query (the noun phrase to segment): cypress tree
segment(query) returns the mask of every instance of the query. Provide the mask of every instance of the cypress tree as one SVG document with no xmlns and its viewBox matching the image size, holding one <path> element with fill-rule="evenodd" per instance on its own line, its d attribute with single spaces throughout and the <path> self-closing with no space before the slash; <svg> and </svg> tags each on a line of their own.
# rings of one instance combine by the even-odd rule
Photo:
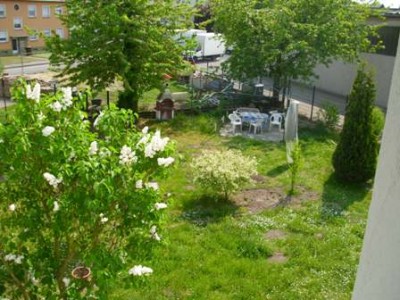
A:
<svg viewBox="0 0 400 300">
<path fill-rule="evenodd" d="M 372 112 L 374 107 L 376 92 L 372 72 L 365 70 L 365 66 L 361 65 L 358 70 L 356 79 L 349 97 L 345 115 L 345 120 L 339 143 L 333 155 L 333 165 L 336 177 L 342 181 L 358 183 L 365 182 L 374 177 L 376 167 L 379 148 L 379 143 L 378 138 L 374 132 Z"/>
</svg>

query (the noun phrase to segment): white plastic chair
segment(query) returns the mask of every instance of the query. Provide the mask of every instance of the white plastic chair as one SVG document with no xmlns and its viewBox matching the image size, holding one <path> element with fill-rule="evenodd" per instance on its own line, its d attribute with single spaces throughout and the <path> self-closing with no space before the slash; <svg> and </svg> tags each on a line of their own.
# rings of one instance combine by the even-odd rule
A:
<svg viewBox="0 0 400 300">
<path fill-rule="evenodd" d="M 233 132 L 235 133 L 236 131 L 236 127 L 239 126 L 241 131 L 242 131 L 242 122 L 239 116 L 233 113 L 234 114 L 229 114 L 228 118 L 229 118 L 230 121 L 233 128 Z"/>
<path fill-rule="evenodd" d="M 269 125 L 269 130 L 271 130 L 271 127 L 274 126 L 278 126 L 280 131 L 281 129 L 282 131 L 282 124 L 283 118 L 281 114 L 279 113 L 275 113 L 271 115 Z"/>
<path fill-rule="evenodd" d="M 249 131 L 250 134 L 251 132 L 252 126 L 254 129 L 254 134 L 257 134 L 258 129 L 259 130 L 261 135 L 263 126 L 263 121 L 262 119 L 258 119 L 258 120 L 250 122 Z"/>
</svg>

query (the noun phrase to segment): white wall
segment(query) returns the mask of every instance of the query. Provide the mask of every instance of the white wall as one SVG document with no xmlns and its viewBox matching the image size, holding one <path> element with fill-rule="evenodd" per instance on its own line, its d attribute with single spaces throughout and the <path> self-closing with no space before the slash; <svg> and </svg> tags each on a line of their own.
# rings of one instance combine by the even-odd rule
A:
<svg viewBox="0 0 400 300">
<path fill-rule="evenodd" d="M 318 89 L 345 96 L 349 94 L 355 78 L 357 68 L 356 64 L 352 64 L 335 61 L 328 68 L 323 65 L 319 65 L 315 68 L 315 72 L 319 77 L 314 83 Z M 387 108 L 390 85 L 395 59 L 395 57 L 383 55 L 371 54 L 362 54 L 361 57 L 367 61 L 369 65 L 375 69 L 376 75 L 375 79 L 376 83 L 377 94 L 376 105 Z"/>
<path fill-rule="evenodd" d="M 400 183 L 400 140 L 399 136 L 400 120 L 400 45 L 397 50 L 397 54 L 391 86 L 386 121 L 375 179 L 372 202 L 370 207 L 366 232 L 352 300 L 400 300 Z"/>
</svg>

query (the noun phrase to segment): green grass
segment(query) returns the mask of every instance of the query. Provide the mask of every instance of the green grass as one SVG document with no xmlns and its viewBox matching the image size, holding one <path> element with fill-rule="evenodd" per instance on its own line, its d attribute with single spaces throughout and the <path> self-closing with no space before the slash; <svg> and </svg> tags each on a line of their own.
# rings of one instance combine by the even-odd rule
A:
<svg viewBox="0 0 400 300">
<path fill-rule="evenodd" d="M 137 281 L 134 288 L 124 288 L 123 283 L 115 287 L 112 299 L 308 299 L 350 299 L 363 238 L 371 195 L 369 185 L 357 186 L 338 183 L 332 175 L 331 159 L 337 137 L 319 127 L 299 129 L 304 162 L 299 178 L 299 194 L 310 195 L 311 200 L 304 199 L 303 203 L 252 214 L 230 202 L 218 201 L 212 195 L 205 195 L 191 181 L 190 162 L 204 148 L 236 148 L 248 155 L 256 156 L 259 162 L 259 173 L 267 178 L 265 183 L 256 185 L 260 188 L 273 188 L 288 191 L 290 182 L 285 160 L 285 147 L 283 143 L 258 142 L 241 138 L 225 139 L 214 133 L 214 125 L 219 120 L 210 115 L 197 116 L 179 117 L 173 121 L 150 124 L 153 129 L 158 128 L 177 142 L 179 162 L 169 178 L 161 184 L 173 196 L 168 209 L 168 219 L 164 227 L 162 244 L 155 252 L 152 259 L 146 262 L 138 262 L 152 267 L 155 273 L 141 282 Z M 270 229 L 279 229 L 286 234 L 283 239 L 269 240 L 264 237 Z M 277 252 L 283 253 L 289 260 L 285 263 L 272 263 L 266 259 Z"/>
<path fill-rule="evenodd" d="M 22 57 L 18 55 L 8 56 L 1 56 L 0 59 L 0 63 L 4 66 L 6 66 L 12 64 L 30 63 L 33 62 L 46 61 L 50 55 L 46 53 L 41 53 L 39 54 L 35 54 L 32 56 L 24 56 Z"/>
</svg>

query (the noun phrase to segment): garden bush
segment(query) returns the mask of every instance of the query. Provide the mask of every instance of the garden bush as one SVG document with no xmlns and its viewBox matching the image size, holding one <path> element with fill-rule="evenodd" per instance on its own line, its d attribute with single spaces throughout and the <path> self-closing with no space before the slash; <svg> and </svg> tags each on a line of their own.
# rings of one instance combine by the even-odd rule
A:
<svg viewBox="0 0 400 300">
<path fill-rule="evenodd" d="M 372 113 L 372 126 L 373 134 L 379 139 L 380 139 L 385 123 L 385 116 L 381 109 L 377 107 L 374 107 Z"/>
<path fill-rule="evenodd" d="M 92 125 L 86 120 L 87 114 L 80 110 L 80 99 L 72 99 L 71 89 L 66 88 L 54 95 L 40 95 L 40 87 L 37 83 L 33 90 L 22 80 L 13 89 L 13 99 L 17 102 L 12 124 L 0 126 L 0 156 L 2 163 L 0 173 L 5 179 L 0 185 L 0 263 L 0 296 L 13 299 L 106 299 L 113 281 L 123 278 L 129 283 L 135 280 L 129 277 L 151 274 L 152 270 L 142 265 L 143 259 L 148 259 L 151 249 L 161 238 L 159 225 L 162 220 L 162 209 L 167 206 L 161 195 L 156 179 L 166 175 L 168 168 L 175 160 L 171 157 L 175 146 L 166 138 L 162 138 L 159 131 L 151 134 L 146 127 L 140 132 L 134 128 L 135 117 L 130 110 L 119 110 L 113 106 L 108 110 L 103 111 L 94 123 L 95 132 L 91 131 Z M 78 267 L 82 267 L 81 279 L 72 277 L 71 272 Z"/>
<path fill-rule="evenodd" d="M 222 192 L 224 196 L 225 200 L 227 200 L 230 194 L 240 189 L 246 184 L 251 183 L 251 176 L 257 174 L 257 163 L 255 158 L 246 157 L 239 150 L 213 150 L 215 151 L 205 150 L 200 156 L 195 158 L 191 165 L 194 175 L 194 181 L 204 188 L 216 192 Z"/>
<path fill-rule="evenodd" d="M 376 92 L 371 73 L 366 71 L 364 66 L 360 66 L 352 90 L 350 94 L 345 116 L 345 121 L 338 145 L 333 155 L 333 165 L 336 177 L 341 181 L 354 182 L 365 182 L 374 177 L 377 162 L 377 158 L 379 150 L 379 141 L 374 128 L 373 113 Z"/>
<path fill-rule="evenodd" d="M 323 102 L 322 105 L 321 110 L 319 110 L 318 115 L 319 120 L 320 120 L 325 127 L 331 130 L 334 130 L 338 124 L 339 120 L 339 110 L 337 106 L 331 103 L 327 102 Z"/>
</svg>

